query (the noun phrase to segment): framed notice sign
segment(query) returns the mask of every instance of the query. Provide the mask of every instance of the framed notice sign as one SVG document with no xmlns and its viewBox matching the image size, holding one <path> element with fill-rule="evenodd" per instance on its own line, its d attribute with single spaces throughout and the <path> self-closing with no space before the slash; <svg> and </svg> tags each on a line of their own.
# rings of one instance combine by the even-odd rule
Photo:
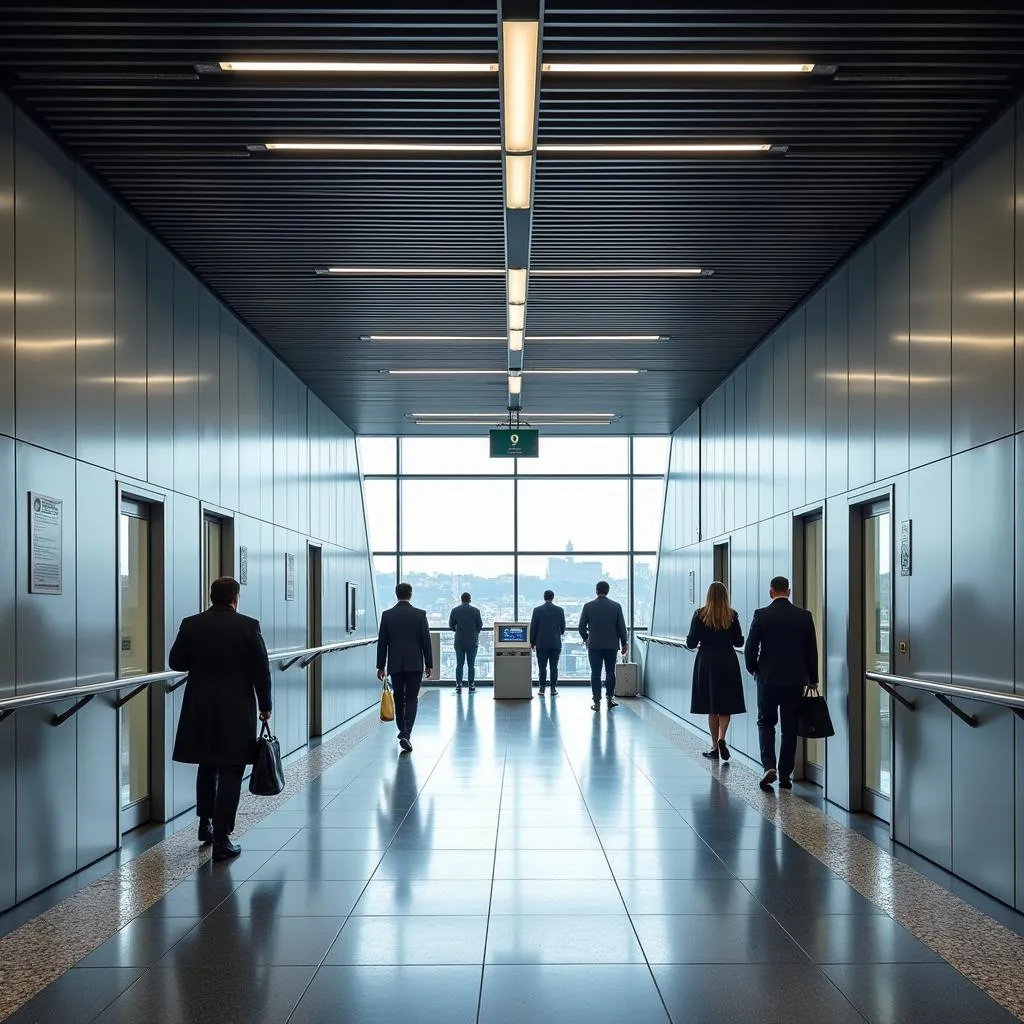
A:
<svg viewBox="0 0 1024 1024">
<path fill-rule="evenodd" d="M 29 501 L 29 593 L 57 595 L 62 595 L 62 530 L 63 504 L 62 500 L 32 492 L 28 494 Z"/>
<path fill-rule="evenodd" d="M 296 590 L 296 557 L 294 553 L 285 553 L 285 601 L 291 601 L 295 600 Z"/>
</svg>

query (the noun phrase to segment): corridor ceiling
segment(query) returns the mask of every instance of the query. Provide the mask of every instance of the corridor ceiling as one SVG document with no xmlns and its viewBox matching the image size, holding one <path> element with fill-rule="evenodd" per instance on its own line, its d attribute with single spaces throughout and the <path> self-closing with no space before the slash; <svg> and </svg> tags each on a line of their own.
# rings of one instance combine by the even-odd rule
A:
<svg viewBox="0 0 1024 1024">
<path fill-rule="evenodd" d="M 420 411 L 502 413 L 507 405 L 505 247 L 499 78 L 499 11 L 494 3 L 434 5 L 380 0 L 371 4 L 177 3 L 5 3 L 0 11 L 0 83 L 123 200 L 358 433 L 425 432 L 409 416 Z M 606 432 L 662 433 L 673 429 L 801 297 L 892 209 L 1012 100 L 1024 69 L 1024 7 L 935 3 L 902 5 L 643 3 L 614 10 L 590 3 L 551 0 L 541 18 L 541 60 L 546 63 L 814 63 L 813 73 L 541 71 L 522 407 L 530 413 L 609 412 L 617 416 Z M 202 66 L 244 60 L 469 62 L 483 67 L 451 72 L 232 72 Z M 478 144 L 474 152 L 265 152 L 260 144 L 285 141 Z M 758 143 L 785 150 L 736 153 L 546 152 L 553 144 Z M 446 268 L 490 274 L 316 274 L 323 267 L 369 270 Z M 491 376 L 398 376 L 381 370 L 493 369 Z M 632 376 L 542 375 L 537 369 L 647 370 Z M 490 338 L 477 341 L 378 341 L 388 335 Z M 703 267 L 704 276 L 656 275 L 644 271 Z M 542 270 L 592 271 L 570 276 L 542 276 Z M 650 340 L 580 340 L 597 335 Z"/>
</svg>

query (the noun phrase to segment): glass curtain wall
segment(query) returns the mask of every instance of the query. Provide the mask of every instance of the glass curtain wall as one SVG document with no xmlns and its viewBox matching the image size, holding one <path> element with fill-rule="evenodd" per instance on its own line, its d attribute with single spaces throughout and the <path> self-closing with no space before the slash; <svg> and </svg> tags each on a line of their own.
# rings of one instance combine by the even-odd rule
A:
<svg viewBox="0 0 1024 1024">
<path fill-rule="evenodd" d="M 379 601 L 386 608 L 393 600 L 393 588 L 400 578 L 413 584 L 415 604 L 425 609 L 433 628 L 446 628 L 450 610 L 467 590 L 481 611 L 485 627 L 476 664 L 479 678 L 493 676 L 492 622 L 504 619 L 528 619 L 548 587 L 556 592 L 556 602 L 565 608 L 568 626 L 561 668 L 562 678 L 589 679 L 589 665 L 575 629 L 583 603 L 593 597 L 595 583 L 603 577 L 611 584 L 611 596 L 622 603 L 630 629 L 643 632 L 650 624 L 669 448 L 669 437 L 541 437 L 540 458 L 528 460 L 490 459 L 487 437 L 366 437 L 358 440 Z M 454 654 L 449 637 L 442 636 L 441 680 L 454 678 Z"/>
</svg>

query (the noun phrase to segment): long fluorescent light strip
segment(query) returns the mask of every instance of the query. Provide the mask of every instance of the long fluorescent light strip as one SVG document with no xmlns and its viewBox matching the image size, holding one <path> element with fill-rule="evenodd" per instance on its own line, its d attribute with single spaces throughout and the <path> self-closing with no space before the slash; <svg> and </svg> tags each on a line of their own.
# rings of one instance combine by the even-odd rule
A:
<svg viewBox="0 0 1024 1024">
<path fill-rule="evenodd" d="M 569 267 L 532 269 L 528 273 L 534 277 L 602 277 L 707 276 L 712 272 L 703 267 Z M 314 268 L 317 274 L 327 276 L 495 276 L 506 274 L 505 270 L 498 268 L 484 268 L 424 266 L 420 267 L 324 267 Z M 510 289 L 516 297 L 509 298 L 512 304 L 522 304 L 525 299 L 525 271 L 513 270 L 514 277 L 510 281 Z"/>
<path fill-rule="evenodd" d="M 501 149 L 500 144 L 482 143 L 401 142 L 348 141 L 344 142 L 268 142 L 263 144 L 265 149 L 269 151 L 382 152 L 403 152 L 498 153 Z"/>
<path fill-rule="evenodd" d="M 504 342 L 510 340 L 506 335 L 483 336 L 473 335 L 464 336 L 450 335 L 371 335 L 365 336 L 372 342 Z M 591 335 L 530 335 L 525 337 L 525 341 L 554 342 L 560 341 L 573 342 L 583 341 L 606 342 L 657 342 L 663 339 L 664 335 Z"/>
<path fill-rule="evenodd" d="M 409 414 L 411 418 L 424 420 L 449 419 L 488 421 L 505 418 L 505 414 L 500 412 L 490 413 L 416 412 Z M 523 412 L 523 418 L 536 421 L 555 418 L 580 420 L 595 419 L 614 419 L 617 414 L 613 413 L 577 413 L 573 412 L 553 413 Z"/>
<path fill-rule="evenodd" d="M 535 20 L 504 20 L 502 24 L 502 47 L 503 127 L 505 151 L 511 153 L 531 153 L 534 147 L 536 131 L 536 100 L 539 41 L 539 22 Z"/>
<path fill-rule="evenodd" d="M 503 342 L 507 340 L 505 335 L 485 336 L 471 335 L 465 336 L 443 335 L 368 335 L 369 340 L 374 342 Z"/>
<path fill-rule="evenodd" d="M 355 276 L 504 276 L 505 270 L 501 268 L 430 267 L 325 267 L 317 270 L 317 273 L 335 276 L 351 275 Z"/>
<path fill-rule="evenodd" d="M 656 342 L 661 340 L 662 335 L 530 335 L 526 340 L 534 342 L 578 342 L 582 341 L 597 342 Z"/>
<path fill-rule="evenodd" d="M 529 274 L 534 277 L 545 276 L 562 277 L 671 276 L 702 276 L 709 272 L 701 267 L 670 267 L 648 268 L 602 267 L 561 268 L 531 269 Z"/>
<path fill-rule="evenodd" d="M 553 73 L 603 74 L 608 73 L 637 74 L 789 74 L 812 73 L 816 67 L 813 63 L 725 62 L 653 62 L 649 63 L 567 62 L 557 62 L 543 63 L 543 71 Z"/>
<path fill-rule="evenodd" d="M 454 420 L 414 420 L 414 425 L 419 427 L 434 428 L 442 427 L 507 428 L 507 420 L 496 417 L 490 419 L 476 421 Z M 589 427 L 606 427 L 611 425 L 616 417 L 582 420 L 555 419 L 536 421 L 536 427 L 570 427 L 574 428 Z M 523 419 L 525 424 L 529 422 L 529 417 L 524 414 Z"/>
<path fill-rule="evenodd" d="M 531 203 L 533 155 L 509 155 L 504 158 L 505 172 L 505 204 L 510 209 L 529 209 Z"/>
<path fill-rule="evenodd" d="M 763 143 L 552 143 L 538 145 L 537 152 L 562 153 L 656 153 L 711 152 L 735 153 L 748 152 L 769 152 L 773 144 Z"/>
<path fill-rule="evenodd" d="M 507 374 L 507 369 L 461 368 L 425 368 L 423 369 L 387 369 L 380 372 L 388 375 L 405 376 L 450 376 L 461 375 L 497 376 Z M 521 371 L 524 375 L 568 375 L 591 376 L 638 375 L 646 373 L 646 370 L 637 368 L 601 368 L 597 369 L 577 368 L 566 368 L 564 369 L 525 369 Z"/>
<path fill-rule="evenodd" d="M 456 62 L 400 61 L 276 61 L 243 60 L 218 62 L 222 71 L 337 73 L 447 73 L 451 74 L 466 73 L 490 73 L 498 71 L 497 63 L 490 62 Z"/>
</svg>

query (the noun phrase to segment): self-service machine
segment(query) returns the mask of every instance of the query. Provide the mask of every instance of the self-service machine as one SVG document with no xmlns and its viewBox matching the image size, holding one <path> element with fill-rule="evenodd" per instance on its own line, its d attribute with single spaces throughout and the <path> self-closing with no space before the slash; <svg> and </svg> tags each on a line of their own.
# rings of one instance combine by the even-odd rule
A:
<svg viewBox="0 0 1024 1024">
<path fill-rule="evenodd" d="M 520 622 L 494 622 L 494 699 L 532 699 L 532 659 L 529 638 L 529 624 Z"/>
</svg>

